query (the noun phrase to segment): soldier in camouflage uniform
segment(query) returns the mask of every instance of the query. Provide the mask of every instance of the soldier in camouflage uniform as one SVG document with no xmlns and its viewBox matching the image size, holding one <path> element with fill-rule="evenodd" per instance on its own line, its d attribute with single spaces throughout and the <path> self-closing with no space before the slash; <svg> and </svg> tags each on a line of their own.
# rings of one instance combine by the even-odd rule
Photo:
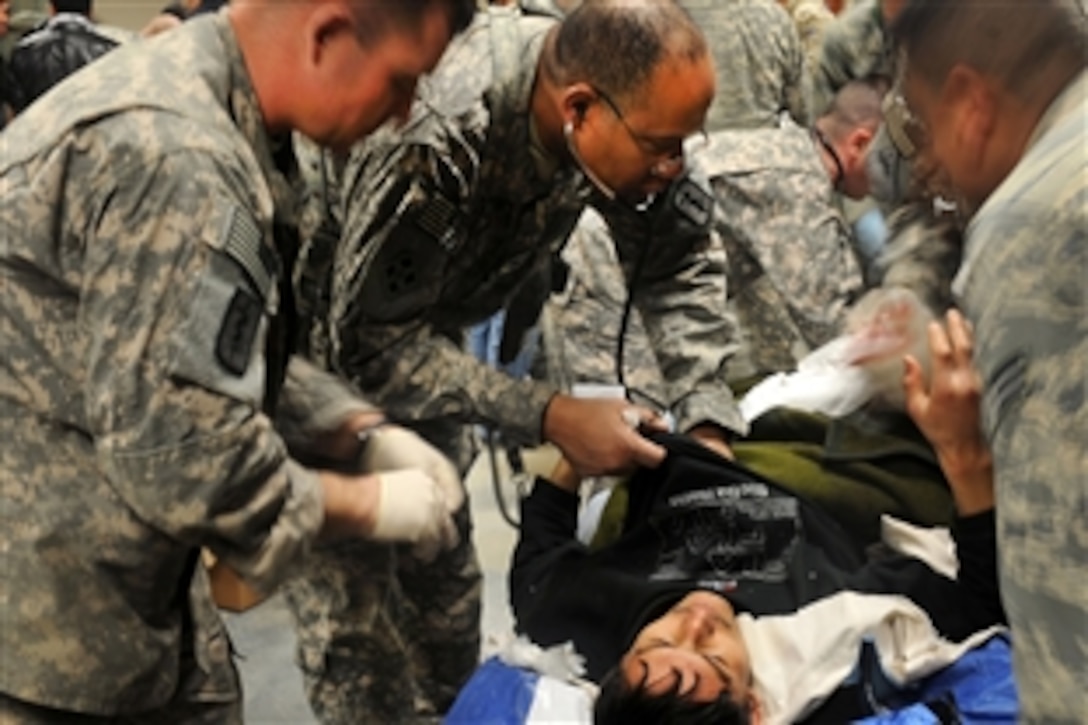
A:
<svg viewBox="0 0 1088 725">
<path fill-rule="evenodd" d="M 746 430 L 721 375 L 729 342 L 724 321 L 724 254 L 708 235 L 712 202 L 704 187 L 682 173 L 682 140 L 700 128 L 713 93 L 713 71 L 705 41 L 682 9 L 669 0 L 595 1 L 581 5 L 561 22 L 497 7 L 483 13 L 422 86 L 410 122 L 357 148 L 345 169 L 345 228 L 332 267 L 330 320 L 331 363 L 397 421 L 410 421 L 453 455 L 450 428 L 468 423 L 492 424 L 514 444 L 552 440 L 588 474 L 625 468 L 637 461 L 656 466 L 663 451 L 631 428 L 631 413 L 652 422 L 653 411 L 620 401 L 575 400 L 545 383 L 511 378 L 482 364 L 462 350 L 462 330 L 502 308 L 518 293 L 534 319 L 549 285 L 534 286 L 588 203 L 598 207 L 614 227 L 622 260 L 646 259 L 641 275 L 643 321 L 669 354 L 670 394 L 665 400 L 683 428 L 724 449 L 727 432 Z M 464 547 L 426 568 L 384 547 L 355 547 L 333 553 L 290 587 L 290 601 L 299 621 L 300 651 L 312 702 L 323 721 L 389 721 L 406 718 L 413 704 L 419 714 L 442 712 L 476 664 L 478 653 L 479 572 L 467 534 Z M 418 654 L 409 691 L 430 698 L 390 698 L 385 693 L 403 682 L 382 683 L 365 675 L 401 639 Z M 390 571 L 386 588 L 370 591 L 359 569 Z M 320 271 L 329 254 L 310 249 L 305 256 Z"/>
<path fill-rule="evenodd" d="M 568 273 L 565 288 L 549 299 L 541 317 L 543 355 L 536 365 L 537 373 L 568 391 L 577 383 L 624 384 L 636 397 L 660 405 L 666 394 L 660 368 L 637 309 L 626 309 L 627 323 L 620 332 L 628 295 L 627 281 L 634 272 L 631 264 L 621 270 L 607 224 L 593 208 L 585 210 L 561 256 Z M 721 3 L 698 0 L 684 0 L 684 6 L 701 27 L 712 29 L 711 46 L 717 67 L 726 70 L 718 75 L 716 96 L 707 117 L 707 131 L 752 128 L 777 128 L 785 111 L 800 125 L 808 124 L 810 85 L 796 33 L 784 11 L 769 0 L 737 0 Z"/>
<path fill-rule="evenodd" d="M 788 14 L 772 0 L 681 0 L 684 6 L 706 34 L 718 73 L 716 95 L 707 116 L 706 127 L 708 131 L 737 128 L 762 128 L 774 126 L 782 112 L 787 112 L 800 126 L 811 122 L 811 83 L 797 31 Z"/>
<path fill-rule="evenodd" d="M 728 379 L 736 383 L 765 373 L 793 369 L 800 358 L 837 335 L 845 312 L 864 287 L 849 228 L 833 199 L 836 188 L 854 197 L 866 194 L 865 142 L 872 137 L 881 117 L 878 90 L 856 81 L 840 92 L 834 112 L 818 120 L 814 132 L 785 120 L 780 128 L 714 133 L 709 147 L 696 155 L 697 166 L 709 176 L 717 204 L 714 228 L 727 248 L 730 311 L 738 328 L 739 352 L 730 359 Z M 555 297 L 548 306 L 545 345 L 549 350 L 549 372 L 568 382 L 615 382 L 615 364 L 606 364 L 623 316 L 624 280 L 610 258 L 612 244 L 607 228 L 590 220 L 581 222 L 572 240 L 570 281 L 563 295 Z M 624 332 L 624 374 L 650 395 L 656 395 L 652 349 L 633 321 Z M 584 355 L 585 349 L 597 347 L 597 355 Z"/>
<path fill-rule="evenodd" d="M 812 68 L 814 114 L 821 114 L 828 108 L 838 90 L 851 80 L 881 78 L 890 82 L 894 75 L 894 61 L 886 27 L 894 20 L 905 0 L 860 0 L 825 28 L 818 64 Z"/>
<path fill-rule="evenodd" d="M 241 722 L 241 696 L 226 633 L 213 604 L 198 553 L 205 545 L 264 592 L 276 584 L 322 533 L 441 545 L 453 529 L 443 486 L 429 474 L 408 470 L 374 476 L 349 476 L 305 469 L 289 457 L 270 415 L 276 407 L 312 445 L 324 433 L 327 457 L 352 456 L 358 447 L 355 429 L 370 409 L 330 376 L 299 360 L 287 366 L 291 295 L 282 273 L 296 239 L 290 125 L 331 144 L 350 145 L 411 99 L 411 79 L 434 66 L 453 29 L 468 22 L 472 5 L 432 2 L 380 7 L 366 4 L 242 2 L 223 15 L 196 20 L 159 42 L 120 49 L 68 81 L 66 94 L 45 97 L 5 130 L 0 153 L 0 331 L 0 523 L 4 564 L 0 569 L 0 722 Z M 409 494 L 399 522 L 389 517 L 405 486 Z"/>
<path fill-rule="evenodd" d="M 893 30 L 907 60 L 902 93 L 911 114 L 909 134 L 925 158 L 938 164 L 969 213 L 963 262 L 952 289 L 975 329 L 974 359 L 983 379 L 983 432 L 992 446 L 996 485 L 1001 588 L 1012 631 L 1015 670 L 1024 722 L 1082 723 L 1088 708 L 1088 587 L 1084 575 L 1088 552 L 1088 407 L 1085 397 L 1088 326 L 1085 273 L 1088 268 L 1088 176 L 1084 111 L 1088 98 L 1088 78 L 1085 71 L 1086 23 L 1083 5 L 1054 0 L 1001 4 L 972 0 L 909 3 Z"/>
</svg>

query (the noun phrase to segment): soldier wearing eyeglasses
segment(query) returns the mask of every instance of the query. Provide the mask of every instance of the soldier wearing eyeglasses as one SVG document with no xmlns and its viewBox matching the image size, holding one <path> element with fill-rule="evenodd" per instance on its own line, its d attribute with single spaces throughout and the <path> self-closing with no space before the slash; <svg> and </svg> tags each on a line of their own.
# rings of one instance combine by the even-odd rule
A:
<svg viewBox="0 0 1088 725">
<path fill-rule="evenodd" d="M 1001 589 L 1012 629 L 1014 664 L 1024 722 L 1083 722 L 1088 704 L 1083 678 L 1088 660 L 1088 593 L 1083 570 L 1088 556 L 1088 527 L 1086 523 L 1088 407 L 1085 403 L 1085 362 L 1088 358 L 1088 311 L 1085 299 L 1085 271 L 1088 267 L 1085 106 L 1088 102 L 1085 51 L 1088 35 L 1083 4 L 1056 0 L 997 4 L 980 0 L 910 0 L 892 31 L 904 58 L 899 108 L 888 116 L 890 135 L 906 155 L 916 157 L 954 198 L 967 221 L 961 265 L 952 286 L 957 303 L 975 327 L 974 360 L 983 378 L 982 431 L 993 450 Z"/>
<path fill-rule="evenodd" d="M 728 453 L 727 439 L 746 430 L 721 373 L 732 345 L 725 317 L 724 251 L 710 233 L 713 204 L 705 184 L 686 173 L 683 142 L 700 131 L 714 92 L 714 69 L 704 37 L 682 8 L 671 0 L 590 0 L 559 21 L 498 7 L 485 12 L 421 87 L 410 120 L 355 149 L 344 170 L 342 205 L 342 231 L 303 251 L 309 272 L 301 277 L 320 330 L 310 338 L 315 352 L 397 420 L 407 421 L 455 457 L 464 423 L 489 423 L 515 443 L 553 442 L 587 475 L 623 470 L 635 464 L 656 465 L 665 453 L 630 424 L 659 425 L 657 412 L 618 400 L 576 400 L 547 383 L 512 378 L 486 367 L 462 350 L 462 330 L 506 307 L 514 318 L 527 309 L 529 322 L 552 287 L 548 267 L 587 204 L 596 207 L 612 226 L 621 259 L 639 268 L 639 306 L 670 382 L 668 404 L 679 425 Z M 480 577 L 469 535 L 464 546 L 428 567 L 377 546 L 330 554 L 290 588 L 290 601 L 302 623 L 335 621 L 335 627 L 304 626 L 300 628 L 303 666 L 314 704 L 323 719 L 391 721 L 360 687 L 346 683 L 400 646 L 435 710 L 442 711 L 477 663 Z M 377 561 L 395 559 L 385 602 L 349 602 L 338 593 Z M 390 613 L 392 626 L 384 633 L 362 621 L 375 612 Z M 347 658 L 340 635 L 361 637 Z M 337 652 L 342 674 L 333 674 L 327 652 Z M 467 509 L 460 525 L 470 528 Z"/>
</svg>

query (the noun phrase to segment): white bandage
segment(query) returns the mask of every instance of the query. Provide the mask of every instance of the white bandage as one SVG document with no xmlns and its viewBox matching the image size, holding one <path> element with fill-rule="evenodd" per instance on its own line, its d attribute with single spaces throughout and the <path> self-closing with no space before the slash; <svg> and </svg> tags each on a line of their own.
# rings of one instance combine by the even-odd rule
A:
<svg viewBox="0 0 1088 725">
<path fill-rule="evenodd" d="M 443 550 L 453 548 L 460 540 L 442 487 L 423 471 L 412 469 L 384 472 L 378 475 L 380 483 L 380 497 L 376 521 L 371 538 L 377 541 L 399 542 L 412 544 L 415 556 L 424 561 L 431 561 Z"/>
<path fill-rule="evenodd" d="M 361 462 L 365 472 L 379 472 L 406 469 L 417 469 L 425 472 L 441 486 L 450 512 L 454 512 L 463 504 L 465 496 L 461 480 L 453 463 L 439 451 L 413 432 L 395 425 L 384 425 L 368 431 L 366 446 Z"/>
</svg>

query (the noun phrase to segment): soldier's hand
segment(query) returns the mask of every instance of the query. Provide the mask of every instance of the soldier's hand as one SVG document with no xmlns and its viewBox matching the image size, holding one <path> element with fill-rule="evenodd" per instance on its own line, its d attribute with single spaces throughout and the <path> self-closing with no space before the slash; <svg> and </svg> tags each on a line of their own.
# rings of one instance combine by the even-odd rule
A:
<svg viewBox="0 0 1088 725">
<path fill-rule="evenodd" d="M 666 453 L 664 448 L 641 435 L 640 430 L 666 430 L 667 426 L 660 416 L 650 410 L 622 400 L 606 399 L 579 399 L 564 395 L 555 395 L 546 408 L 543 427 L 544 438 L 558 446 L 575 471 L 582 476 L 603 475 L 628 472 L 636 466 L 655 467 L 661 463 Z"/>
<path fill-rule="evenodd" d="M 456 468 L 448 458 L 418 435 L 410 430 L 394 425 L 383 425 L 366 431 L 365 446 L 361 459 L 362 471 L 369 472 L 393 471 L 410 468 L 422 470 L 440 485 L 451 514 L 460 508 L 465 498 L 464 489 Z"/>
<path fill-rule="evenodd" d="M 364 476 L 349 476 L 330 471 L 319 471 L 318 476 L 323 489 L 325 518 L 322 533 L 324 538 L 366 538 L 377 541 L 413 544 L 413 554 L 425 561 L 432 561 L 442 550 L 457 546 L 459 536 L 441 485 L 419 469 L 403 469 Z"/>
<path fill-rule="evenodd" d="M 306 443 L 306 452 L 321 459 L 320 463 L 334 464 L 342 468 L 348 465 L 354 465 L 360 454 L 360 432 L 381 424 L 384 420 L 384 414 L 377 409 L 356 412 L 350 415 L 335 428 L 315 436 Z"/>
<path fill-rule="evenodd" d="M 372 540 L 412 544 L 413 555 L 425 562 L 432 561 L 439 553 L 457 545 L 459 537 L 443 487 L 423 471 L 415 468 L 384 472 L 368 478 L 377 480 L 379 489 L 374 524 L 369 536 Z"/>
</svg>

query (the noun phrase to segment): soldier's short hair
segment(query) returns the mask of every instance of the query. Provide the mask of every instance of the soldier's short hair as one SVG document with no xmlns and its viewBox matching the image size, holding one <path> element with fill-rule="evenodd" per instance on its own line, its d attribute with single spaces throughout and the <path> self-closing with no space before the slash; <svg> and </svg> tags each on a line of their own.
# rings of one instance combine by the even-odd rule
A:
<svg viewBox="0 0 1088 725">
<path fill-rule="evenodd" d="M 864 127 L 874 131 L 882 121 L 882 99 L 888 88 L 887 80 L 879 77 L 851 80 L 837 92 L 826 114 L 817 123 L 834 141 L 844 137 L 856 128 Z"/>
<path fill-rule="evenodd" d="M 373 37 L 380 37 L 388 27 L 411 28 L 416 27 L 424 11 L 431 6 L 437 5 L 445 7 L 449 15 L 452 35 L 464 30 L 471 22 L 477 9 L 476 0 L 349 0 L 349 5 L 363 28 L 368 29 Z"/>
<path fill-rule="evenodd" d="M 588 82 L 616 99 L 623 99 L 642 87 L 662 61 L 667 58 L 697 60 L 708 53 L 705 38 L 686 11 L 674 0 L 586 0 L 568 15 L 557 32 L 547 68 L 553 78 L 563 84 Z"/>
<path fill-rule="evenodd" d="M 911 72 L 934 85 L 940 85 L 955 65 L 963 64 L 999 80 L 1008 91 L 1026 99 L 1052 85 L 1056 75 L 1066 80 L 1071 73 L 1084 67 L 1086 42 L 1084 11 L 1077 0 L 911 0 L 892 25 L 891 34 L 897 50 L 906 54 Z"/>
</svg>

